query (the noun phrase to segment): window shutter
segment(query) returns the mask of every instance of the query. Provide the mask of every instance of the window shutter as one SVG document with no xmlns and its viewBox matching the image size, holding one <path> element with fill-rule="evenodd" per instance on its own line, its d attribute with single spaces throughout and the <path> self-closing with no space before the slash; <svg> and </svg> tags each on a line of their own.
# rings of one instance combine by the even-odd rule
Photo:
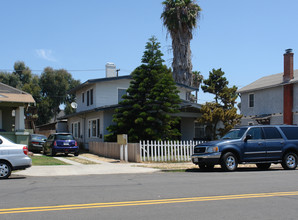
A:
<svg viewBox="0 0 298 220">
<path fill-rule="evenodd" d="M 90 92 L 90 104 L 93 105 L 93 89 L 91 89 Z"/>
</svg>

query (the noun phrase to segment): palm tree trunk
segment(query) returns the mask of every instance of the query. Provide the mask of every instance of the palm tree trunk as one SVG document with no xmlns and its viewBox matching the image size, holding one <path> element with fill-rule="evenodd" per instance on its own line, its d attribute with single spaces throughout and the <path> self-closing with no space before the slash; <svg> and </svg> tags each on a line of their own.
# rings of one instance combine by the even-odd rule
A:
<svg viewBox="0 0 298 220">
<path fill-rule="evenodd" d="M 192 67 L 191 58 L 190 41 L 190 37 L 192 37 L 187 34 L 183 33 L 180 33 L 183 31 L 178 31 L 173 37 L 173 33 L 172 35 L 173 55 L 173 61 L 172 65 L 173 69 L 173 77 L 176 82 L 181 83 L 185 85 L 192 86 Z"/>
</svg>

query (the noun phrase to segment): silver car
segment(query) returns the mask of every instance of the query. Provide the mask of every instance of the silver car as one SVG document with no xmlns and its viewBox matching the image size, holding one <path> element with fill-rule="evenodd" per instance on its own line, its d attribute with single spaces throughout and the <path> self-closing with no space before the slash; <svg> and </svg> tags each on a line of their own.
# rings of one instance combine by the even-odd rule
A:
<svg viewBox="0 0 298 220">
<path fill-rule="evenodd" d="M 28 147 L 25 145 L 20 144 L 16 144 L 11 141 L 0 135 L 0 179 L 4 179 L 8 178 L 13 170 L 18 170 L 25 169 L 31 166 L 32 162 L 31 158 L 27 156 L 28 152 Z"/>
</svg>

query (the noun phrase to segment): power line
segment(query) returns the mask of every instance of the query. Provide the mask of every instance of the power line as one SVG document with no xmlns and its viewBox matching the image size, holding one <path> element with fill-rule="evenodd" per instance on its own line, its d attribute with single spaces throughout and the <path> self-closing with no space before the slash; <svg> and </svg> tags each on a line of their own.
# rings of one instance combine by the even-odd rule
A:
<svg viewBox="0 0 298 220">
<path fill-rule="evenodd" d="M 73 72 L 78 71 L 105 71 L 105 69 L 89 69 L 75 70 L 70 70 L 62 68 L 60 69 L 62 69 Z M 24 71 L 22 70 L 8 69 L 0 69 L 0 71 Z M 28 69 L 32 72 L 41 72 L 45 70 L 34 70 Z"/>
</svg>

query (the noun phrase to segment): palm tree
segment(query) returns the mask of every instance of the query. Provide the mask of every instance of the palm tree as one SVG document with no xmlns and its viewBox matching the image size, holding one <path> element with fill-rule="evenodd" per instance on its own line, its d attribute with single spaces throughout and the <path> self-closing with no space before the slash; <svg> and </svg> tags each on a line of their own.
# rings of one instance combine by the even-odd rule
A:
<svg viewBox="0 0 298 220">
<path fill-rule="evenodd" d="M 165 27 L 166 27 L 172 39 L 173 57 L 173 64 L 172 62 L 174 80 L 179 83 L 191 86 L 193 84 L 191 56 L 190 41 L 193 37 L 192 33 L 197 24 L 197 21 L 201 10 L 200 6 L 195 3 L 195 0 L 165 0 L 162 4 L 164 5 L 164 9 L 162 15 L 161 13 L 161 18 Z"/>
</svg>

